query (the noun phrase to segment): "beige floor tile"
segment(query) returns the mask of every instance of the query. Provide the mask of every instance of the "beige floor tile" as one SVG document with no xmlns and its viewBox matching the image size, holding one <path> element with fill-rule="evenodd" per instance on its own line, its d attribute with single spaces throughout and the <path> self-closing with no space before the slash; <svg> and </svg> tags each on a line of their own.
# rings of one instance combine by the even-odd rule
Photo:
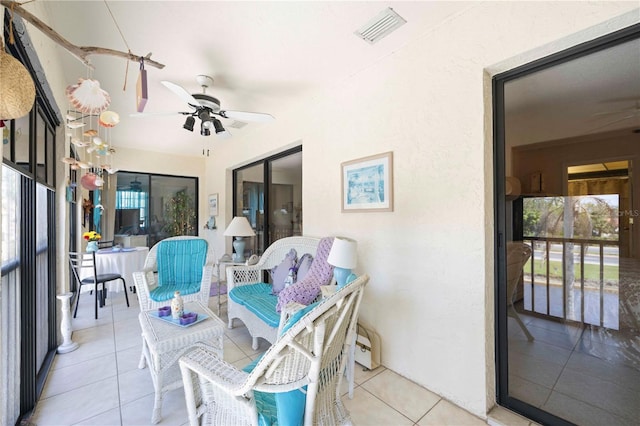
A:
<svg viewBox="0 0 640 426">
<path fill-rule="evenodd" d="M 112 426 L 121 424 L 121 418 L 120 407 L 107 411 L 98 415 L 77 423 L 73 426 Z"/>
<path fill-rule="evenodd" d="M 513 353 L 509 360 L 509 369 L 511 375 L 520 377 L 537 384 L 548 388 L 552 388 L 563 369 L 562 365 L 551 363 L 519 353 Z"/>
<path fill-rule="evenodd" d="M 556 414 L 573 423 L 583 426 L 602 426 L 606 425 L 627 426 L 638 426 L 637 419 L 631 420 L 616 416 L 602 409 L 554 391 L 548 401 L 542 408 L 548 412 Z"/>
<path fill-rule="evenodd" d="M 141 348 L 142 344 L 141 341 L 139 347 L 131 347 L 131 348 L 116 352 L 118 373 L 121 374 L 133 370 L 138 369 L 139 362 L 141 354 Z"/>
<path fill-rule="evenodd" d="M 116 350 L 119 351 L 135 347 L 140 347 L 142 342 L 141 329 L 137 317 L 135 320 L 118 322 L 114 323 L 115 341 Z"/>
<path fill-rule="evenodd" d="M 583 372 L 567 369 L 560 375 L 553 392 L 558 392 L 582 402 L 609 412 L 615 413 L 621 417 L 636 421 L 640 418 L 640 407 L 638 394 L 610 380 L 592 376 L 589 372 Z"/>
<path fill-rule="evenodd" d="M 436 404 L 440 400 L 439 396 L 423 388 L 390 370 L 386 370 L 360 385 L 365 389 L 415 422 L 416 422 Z"/>
<path fill-rule="evenodd" d="M 231 340 L 226 338 L 225 337 L 223 345 L 224 345 L 223 351 L 224 353 L 223 359 L 229 363 L 233 363 L 248 356 Z"/>
<path fill-rule="evenodd" d="M 118 407 L 118 383 L 116 377 L 113 377 L 48 398 L 41 399 L 37 404 L 35 414 L 30 420 L 39 426 L 53 425 L 58 426 L 74 424 L 110 410 Z"/>
<path fill-rule="evenodd" d="M 111 324 L 107 326 L 100 326 L 93 329 L 85 329 L 74 332 L 72 340 L 78 344 L 78 349 L 72 352 L 57 355 L 53 367 L 55 369 L 61 368 L 77 364 L 77 363 L 97 358 L 115 352 L 115 345 L 113 337 L 113 328 Z"/>
<path fill-rule="evenodd" d="M 123 404 L 133 401 L 147 395 L 155 393 L 152 379 L 148 367 L 147 368 L 141 369 L 131 370 L 121 374 L 118 377 L 120 392 L 120 403 Z"/>
<path fill-rule="evenodd" d="M 228 337 L 248 356 L 263 352 L 269 348 L 270 344 L 265 340 L 260 338 L 258 341 L 259 345 L 257 350 L 252 349 L 252 339 L 247 330 L 246 332 L 236 334 Z"/>
<path fill-rule="evenodd" d="M 492 426 L 529 426 L 530 422 L 529 420 L 511 411 L 499 406 L 495 406 L 490 412 L 488 416 L 487 423 Z"/>
<path fill-rule="evenodd" d="M 537 407 L 541 407 L 547 400 L 552 390 L 550 389 L 514 375 L 509 375 L 509 389 L 510 395 Z"/>
<path fill-rule="evenodd" d="M 417 424 L 420 426 L 442 426 L 446 425 L 459 426 L 475 426 L 486 425 L 485 421 L 477 417 L 444 399 L 441 399 Z"/>
<path fill-rule="evenodd" d="M 387 369 L 383 366 L 380 366 L 374 370 L 370 370 L 363 367 L 356 362 L 354 370 L 354 380 L 356 384 L 361 384 L 381 373 Z"/>
<path fill-rule="evenodd" d="M 48 377 L 42 394 L 42 398 L 46 398 L 94 383 L 108 378 L 117 376 L 116 356 L 113 352 L 106 355 L 65 367 L 60 368 L 56 370 L 56 374 L 52 374 Z"/>
<path fill-rule="evenodd" d="M 343 403 L 349 412 L 353 424 L 360 426 L 395 426 L 412 425 L 415 423 L 364 389 L 360 387 L 355 390 L 353 400 L 346 397 L 342 398 Z"/>
<path fill-rule="evenodd" d="M 183 389 L 181 388 L 168 392 L 164 395 L 162 407 L 162 418 L 159 424 L 162 426 L 178 426 L 184 424 L 188 419 L 186 404 Z M 152 394 L 123 405 L 121 410 L 122 414 L 122 425 L 130 426 L 145 425 L 152 425 L 151 419 L 154 403 L 154 395 Z"/>
</svg>

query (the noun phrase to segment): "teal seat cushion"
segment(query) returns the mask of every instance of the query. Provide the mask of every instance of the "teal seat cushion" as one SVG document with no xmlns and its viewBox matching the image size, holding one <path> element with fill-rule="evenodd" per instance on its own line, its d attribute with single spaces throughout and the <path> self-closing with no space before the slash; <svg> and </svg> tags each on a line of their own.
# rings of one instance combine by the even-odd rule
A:
<svg viewBox="0 0 640 426">
<path fill-rule="evenodd" d="M 304 418 L 304 410 L 306 399 L 306 386 L 303 388 L 281 393 L 267 393 L 258 391 L 254 391 L 254 396 L 258 413 L 259 426 L 302 426 Z M 261 359 L 261 356 L 243 368 L 243 371 L 250 373 Z"/>
<path fill-rule="evenodd" d="M 203 270 L 206 260 L 208 245 L 207 241 L 203 239 L 185 239 L 183 240 L 164 240 L 159 243 L 157 251 L 158 281 L 158 287 L 150 292 L 150 297 L 155 301 L 161 302 L 172 298 L 175 291 L 179 291 L 183 295 L 193 294 L 200 291 Z"/>
<path fill-rule="evenodd" d="M 250 311 L 267 324 L 272 327 L 279 327 L 280 315 L 276 310 L 276 305 L 278 301 L 278 296 L 271 294 L 272 288 L 270 284 L 262 283 L 251 284 L 234 287 L 227 296 L 237 303 L 244 306 Z"/>
<path fill-rule="evenodd" d="M 201 282 L 197 282 L 177 288 L 171 285 L 159 286 L 154 289 L 150 291 L 150 295 L 151 299 L 157 302 L 167 301 L 173 299 L 175 291 L 179 290 L 181 295 L 187 295 L 196 293 L 200 291 Z"/>
</svg>

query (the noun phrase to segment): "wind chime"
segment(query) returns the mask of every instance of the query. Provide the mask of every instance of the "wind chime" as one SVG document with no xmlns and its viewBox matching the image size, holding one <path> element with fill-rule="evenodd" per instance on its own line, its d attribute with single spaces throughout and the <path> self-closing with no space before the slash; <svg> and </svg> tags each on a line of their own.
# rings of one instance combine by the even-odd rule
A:
<svg viewBox="0 0 640 426">
<path fill-rule="evenodd" d="M 93 191 L 94 223 L 96 231 L 100 232 L 100 217 L 102 213 L 101 196 L 100 192 L 108 175 L 115 173 L 116 169 L 112 166 L 112 157 L 115 151 L 111 146 L 111 129 L 120 122 L 119 116 L 116 112 L 107 110 L 111 101 L 109 94 L 101 88 L 99 81 L 89 78 L 85 79 L 80 78 L 77 84 L 71 85 L 66 88 L 66 95 L 70 105 L 66 117 L 67 136 L 70 138 L 70 142 L 78 149 L 82 149 L 82 154 L 78 160 L 79 155 L 62 158 L 63 162 L 69 164 L 72 170 L 79 170 L 84 173 L 80 179 L 80 185 L 89 191 Z M 70 182 L 71 186 L 78 184 L 75 182 Z"/>
</svg>

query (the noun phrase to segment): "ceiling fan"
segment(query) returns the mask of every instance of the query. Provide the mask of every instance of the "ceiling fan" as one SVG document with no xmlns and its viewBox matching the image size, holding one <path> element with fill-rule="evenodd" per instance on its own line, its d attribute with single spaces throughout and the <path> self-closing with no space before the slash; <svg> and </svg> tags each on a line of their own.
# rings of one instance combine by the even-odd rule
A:
<svg viewBox="0 0 640 426">
<path fill-rule="evenodd" d="M 200 134 L 203 136 L 210 136 L 212 128 L 218 137 L 230 137 L 231 135 L 223 126 L 217 116 L 228 119 L 251 122 L 266 122 L 273 121 L 274 117 L 270 114 L 262 113 L 240 111 L 222 110 L 220 101 L 216 98 L 206 93 L 206 89 L 213 84 L 213 78 L 206 75 L 197 75 L 196 79 L 198 83 L 202 88 L 202 93 L 195 94 L 191 94 L 181 86 L 169 81 L 161 81 L 161 83 L 184 101 L 190 107 L 191 111 L 177 113 L 188 116 L 183 126 L 186 130 L 193 131 L 196 116 L 201 122 L 201 127 Z M 142 114 L 130 114 L 133 116 L 146 116 L 154 114 Z"/>
<path fill-rule="evenodd" d="M 632 120 L 636 118 L 640 119 L 640 98 L 624 98 L 612 100 L 613 101 L 634 101 L 634 105 L 626 108 L 612 110 L 599 112 L 592 114 L 592 117 L 613 117 L 613 119 L 609 119 L 606 123 L 591 130 L 599 130 L 621 122 L 625 122 L 628 120 Z"/>
<path fill-rule="evenodd" d="M 139 181 L 137 177 L 132 181 L 130 181 L 128 186 L 125 185 L 116 187 L 118 190 L 123 191 L 141 192 L 142 190 L 142 182 Z"/>
</svg>

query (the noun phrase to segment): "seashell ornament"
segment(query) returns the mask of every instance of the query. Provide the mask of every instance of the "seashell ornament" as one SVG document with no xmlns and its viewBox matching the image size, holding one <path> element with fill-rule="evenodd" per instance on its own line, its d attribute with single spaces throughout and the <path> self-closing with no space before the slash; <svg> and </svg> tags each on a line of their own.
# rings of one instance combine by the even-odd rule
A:
<svg viewBox="0 0 640 426">
<path fill-rule="evenodd" d="M 86 114 L 98 114 L 106 110 L 111 102 L 110 95 L 104 90 L 100 88 L 100 83 L 96 80 L 79 78 L 78 84 L 67 86 L 66 91 L 67 98 L 76 110 Z"/>
<path fill-rule="evenodd" d="M 113 127 L 119 123 L 120 119 L 119 115 L 116 112 L 112 111 L 105 111 L 99 115 L 99 124 L 104 127 L 108 128 Z"/>
</svg>

